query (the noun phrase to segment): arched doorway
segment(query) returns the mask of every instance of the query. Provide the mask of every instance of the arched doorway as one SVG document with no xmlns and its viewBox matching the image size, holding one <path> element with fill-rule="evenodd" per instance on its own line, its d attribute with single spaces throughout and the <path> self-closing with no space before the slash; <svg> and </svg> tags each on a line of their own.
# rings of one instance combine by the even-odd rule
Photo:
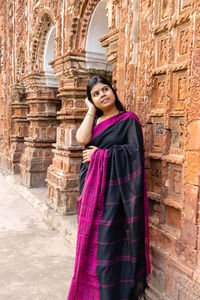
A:
<svg viewBox="0 0 200 300">
<path fill-rule="evenodd" d="M 94 69 L 99 70 L 112 71 L 112 66 L 107 60 L 106 53 L 106 49 L 102 47 L 101 42 L 100 44 L 99 38 L 109 32 L 108 21 L 106 9 L 106 4 L 105 0 L 101 0 L 97 5 L 91 17 L 88 29 L 86 44 L 85 51 L 86 49 L 86 57 L 87 69 Z"/>
<path fill-rule="evenodd" d="M 29 130 L 29 134 L 26 139 L 25 137 L 26 147 L 20 161 L 20 167 L 23 184 L 33 187 L 46 185 L 46 180 L 47 168 L 52 162 L 53 155 L 52 151 L 53 145 L 56 140 L 56 132 L 59 122 L 57 119 L 57 112 L 60 107 L 60 100 L 56 97 L 58 85 L 58 82 L 49 63 L 50 61 L 54 59 L 54 47 L 55 43 L 54 36 L 54 22 L 49 14 L 45 13 L 41 17 L 35 31 L 31 47 L 32 53 L 31 68 L 32 72 L 25 79 L 25 83 L 27 88 L 26 97 L 30 110 L 27 118 L 30 123 Z"/>
<path fill-rule="evenodd" d="M 54 59 L 54 47 L 55 43 L 54 34 L 55 31 L 54 26 L 52 26 L 49 31 L 47 35 L 45 48 L 44 51 L 44 61 L 43 63 L 46 81 L 46 86 L 58 88 L 59 84 L 58 80 L 56 78 L 53 70 L 50 64 L 48 63 Z"/>
</svg>

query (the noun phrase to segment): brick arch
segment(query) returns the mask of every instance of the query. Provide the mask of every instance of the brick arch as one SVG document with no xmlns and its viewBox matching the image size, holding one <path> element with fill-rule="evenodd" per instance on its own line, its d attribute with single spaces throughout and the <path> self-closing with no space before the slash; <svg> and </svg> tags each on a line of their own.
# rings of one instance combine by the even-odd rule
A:
<svg viewBox="0 0 200 300">
<path fill-rule="evenodd" d="M 70 41 L 70 46 L 72 49 L 76 49 L 80 51 L 83 51 L 85 47 L 87 32 L 89 25 L 91 17 L 96 6 L 100 1 L 101 0 L 89 0 L 85 1 L 81 0 L 82 1 L 75 1 L 74 5 L 73 14 L 74 16 L 71 23 L 71 27 L 70 32 L 71 32 Z"/>
<path fill-rule="evenodd" d="M 43 12 L 43 14 L 38 18 L 39 22 L 34 34 L 33 37 L 31 48 L 32 54 L 31 61 L 31 65 L 32 71 L 43 71 L 43 58 L 45 46 L 47 35 L 50 29 L 54 23 L 52 18 L 47 12 Z"/>
</svg>

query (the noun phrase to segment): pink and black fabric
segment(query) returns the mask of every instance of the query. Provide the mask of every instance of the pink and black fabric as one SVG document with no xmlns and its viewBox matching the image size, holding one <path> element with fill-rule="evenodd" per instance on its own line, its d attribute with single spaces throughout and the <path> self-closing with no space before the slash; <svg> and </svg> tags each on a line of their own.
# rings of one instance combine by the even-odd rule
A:
<svg viewBox="0 0 200 300">
<path fill-rule="evenodd" d="M 92 138 L 88 146 L 93 145 L 99 148 L 93 154 L 89 164 L 81 164 L 80 173 L 80 196 L 78 200 L 78 233 L 74 274 L 67 300 L 132 300 L 139 299 L 144 293 L 150 273 L 149 246 L 148 205 L 145 174 L 142 129 L 137 116 L 130 112 L 123 112 L 94 126 Z"/>
</svg>

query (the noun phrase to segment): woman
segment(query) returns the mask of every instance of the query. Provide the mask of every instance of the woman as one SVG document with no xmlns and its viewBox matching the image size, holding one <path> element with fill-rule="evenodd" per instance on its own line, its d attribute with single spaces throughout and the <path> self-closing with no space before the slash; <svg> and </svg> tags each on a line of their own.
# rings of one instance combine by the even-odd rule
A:
<svg viewBox="0 0 200 300">
<path fill-rule="evenodd" d="M 144 295 L 144 291 L 147 286 L 147 278 L 150 274 L 149 249 L 148 206 L 147 200 L 144 167 L 143 141 L 141 127 L 138 119 L 135 114 L 125 111 L 115 91 L 107 80 L 101 77 L 94 76 L 88 84 L 86 103 L 88 107 L 88 111 L 76 135 L 77 142 L 87 147 L 83 152 L 83 159 L 80 169 L 80 196 L 78 200 L 78 231 L 76 255 L 74 274 L 67 300 L 130 300 L 139 299 Z"/>
</svg>

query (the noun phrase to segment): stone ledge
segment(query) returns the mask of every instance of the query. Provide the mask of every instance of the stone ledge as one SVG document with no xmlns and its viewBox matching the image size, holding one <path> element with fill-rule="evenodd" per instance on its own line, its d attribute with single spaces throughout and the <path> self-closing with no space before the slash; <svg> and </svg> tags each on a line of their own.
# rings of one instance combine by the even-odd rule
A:
<svg viewBox="0 0 200 300">
<path fill-rule="evenodd" d="M 77 231 L 77 215 L 72 215 L 62 216 L 57 213 L 49 207 L 46 201 L 47 195 L 47 187 L 37 188 L 28 188 L 24 186 L 21 182 L 19 175 L 7 175 L 9 176 L 4 176 L 6 180 L 12 187 L 16 192 L 28 201 L 32 207 L 33 207 L 42 215 L 45 222 L 51 226 L 56 230 L 75 247 L 76 243 Z"/>
</svg>

